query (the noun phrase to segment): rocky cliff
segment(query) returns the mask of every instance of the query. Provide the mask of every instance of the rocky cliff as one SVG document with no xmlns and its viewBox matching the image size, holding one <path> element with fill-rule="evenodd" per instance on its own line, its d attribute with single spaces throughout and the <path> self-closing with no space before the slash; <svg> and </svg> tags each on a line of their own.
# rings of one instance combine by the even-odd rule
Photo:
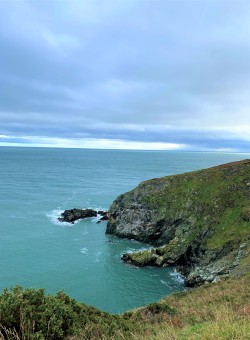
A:
<svg viewBox="0 0 250 340">
<path fill-rule="evenodd" d="M 136 253 L 123 255 L 123 260 L 139 266 L 151 265 L 158 266 L 176 265 L 179 271 L 186 276 L 186 284 L 190 286 L 198 285 L 204 282 L 216 281 L 221 277 L 237 275 L 250 270 L 250 159 L 222 165 L 199 171 L 150 180 L 142 183 L 135 189 L 118 197 L 112 204 L 108 213 L 109 219 L 107 227 L 107 233 L 142 241 L 154 245 L 152 249 Z"/>
</svg>

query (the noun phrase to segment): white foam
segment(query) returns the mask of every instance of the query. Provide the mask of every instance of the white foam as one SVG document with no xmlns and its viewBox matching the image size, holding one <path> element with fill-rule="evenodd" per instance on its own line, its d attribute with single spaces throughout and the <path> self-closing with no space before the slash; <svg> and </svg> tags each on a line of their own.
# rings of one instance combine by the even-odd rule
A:
<svg viewBox="0 0 250 340">
<path fill-rule="evenodd" d="M 91 208 L 90 206 L 90 209 L 93 209 L 97 211 L 107 211 L 108 209 L 102 206 L 98 206 Z"/>
<path fill-rule="evenodd" d="M 86 248 L 81 248 L 80 252 L 83 254 L 87 255 L 88 253 L 88 249 Z"/>
<path fill-rule="evenodd" d="M 45 215 L 50 219 L 50 220 L 53 224 L 63 226 L 68 226 L 66 227 L 73 226 L 73 224 L 68 222 L 60 222 L 58 219 L 64 211 L 64 210 L 61 209 L 60 208 L 56 209 L 55 209 Z M 75 224 L 77 223 L 81 220 L 78 220 L 73 223 Z"/>
<path fill-rule="evenodd" d="M 64 222 L 60 222 L 58 219 L 59 216 L 60 218 L 60 215 L 65 211 L 63 210 L 62 210 L 58 208 L 59 209 L 55 209 L 45 215 L 50 219 L 50 220 L 53 224 L 60 225 L 65 225 L 67 224 L 68 226 L 68 223 Z"/>
<path fill-rule="evenodd" d="M 98 213 L 96 217 L 92 217 L 91 220 L 91 222 L 95 223 L 99 221 L 100 220 L 102 216 L 99 214 Z"/>
<path fill-rule="evenodd" d="M 144 251 L 152 249 L 150 248 L 143 247 L 139 248 L 135 249 L 137 248 L 127 248 L 129 249 L 125 252 L 129 253 L 138 252 Z"/>
<path fill-rule="evenodd" d="M 95 261 L 93 262 L 100 262 L 100 258 L 101 252 L 97 252 L 96 254 L 95 252 Z"/>
<path fill-rule="evenodd" d="M 97 211 L 107 211 L 107 209 L 103 207 L 97 206 L 99 207 L 88 207 L 88 209 L 91 209 Z M 91 220 L 91 222 L 96 223 L 102 218 L 102 215 L 98 214 L 97 215 L 96 217 L 92 217 Z"/>
<path fill-rule="evenodd" d="M 185 279 L 185 277 L 178 272 L 176 271 L 172 272 L 170 272 L 170 276 L 174 277 L 177 282 L 178 280 L 178 282 L 183 284 Z"/>
<path fill-rule="evenodd" d="M 169 287 L 169 283 L 161 279 L 160 282 L 164 285 L 168 287 Z"/>
</svg>

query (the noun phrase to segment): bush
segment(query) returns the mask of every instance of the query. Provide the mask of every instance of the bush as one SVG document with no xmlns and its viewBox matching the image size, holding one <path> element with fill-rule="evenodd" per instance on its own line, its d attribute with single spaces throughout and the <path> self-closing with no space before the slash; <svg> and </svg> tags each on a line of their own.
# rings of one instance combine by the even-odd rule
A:
<svg viewBox="0 0 250 340">
<path fill-rule="evenodd" d="M 20 285 L 10 290 L 6 289 L 0 297 L 0 323 L 3 329 L 14 329 L 22 339 L 60 339 L 69 334 L 75 334 L 80 327 L 83 311 L 83 307 L 74 300 L 69 298 L 64 292 L 58 292 L 55 296 L 45 295 L 44 289 L 23 289 Z"/>
<path fill-rule="evenodd" d="M 132 320 L 126 319 L 119 315 L 110 315 L 109 313 L 103 312 L 93 307 L 81 304 L 67 296 L 64 292 L 60 291 L 54 296 L 50 295 L 46 295 L 44 289 L 23 289 L 20 285 L 8 290 L 6 288 L 0 298 L 0 335 L 7 339 L 37 340 L 62 339 L 70 335 L 76 335 L 76 339 L 80 338 L 89 339 L 120 339 L 129 338 L 133 331 L 140 329 L 140 325 Z"/>
</svg>

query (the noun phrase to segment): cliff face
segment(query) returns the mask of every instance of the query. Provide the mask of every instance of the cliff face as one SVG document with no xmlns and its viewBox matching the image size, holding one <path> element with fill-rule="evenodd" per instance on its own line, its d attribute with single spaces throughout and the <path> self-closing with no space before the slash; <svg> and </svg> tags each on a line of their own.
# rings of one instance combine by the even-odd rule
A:
<svg viewBox="0 0 250 340">
<path fill-rule="evenodd" d="M 151 244 L 157 248 L 137 253 L 124 255 L 123 260 L 139 266 L 151 265 L 162 266 L 175 264 L 183 274 L 187 277 L 186 282 L 190 286 L 199 284 L 204 282 L 217 280 L 221 276 L 229 276 L 238 274 L 249 270 L 250 256 L 250 160 L 244 160 L 194 172 L 150 180 L 142 183 L 135 189 L 118 197 L 113 203 L 108 213 L 109 218 L 107 233 L 138 240 Z"/>
</svg>

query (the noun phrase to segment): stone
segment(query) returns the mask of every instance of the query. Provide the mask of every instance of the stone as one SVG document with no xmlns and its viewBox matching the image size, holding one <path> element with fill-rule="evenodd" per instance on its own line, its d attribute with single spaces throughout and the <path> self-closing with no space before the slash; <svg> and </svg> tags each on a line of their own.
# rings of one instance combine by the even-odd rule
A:
<svg viewBox="0 0 250 340">
<path fill-rule="evenodd" d="M 65 210 L 58 219 L 61 222 L 66 222 L 73 223 L 77 220 L 92 217 L 96 217 L 98 212 L 92 209 L 81 209 L 75 208 L 73 209 Z"/>
</svg>

